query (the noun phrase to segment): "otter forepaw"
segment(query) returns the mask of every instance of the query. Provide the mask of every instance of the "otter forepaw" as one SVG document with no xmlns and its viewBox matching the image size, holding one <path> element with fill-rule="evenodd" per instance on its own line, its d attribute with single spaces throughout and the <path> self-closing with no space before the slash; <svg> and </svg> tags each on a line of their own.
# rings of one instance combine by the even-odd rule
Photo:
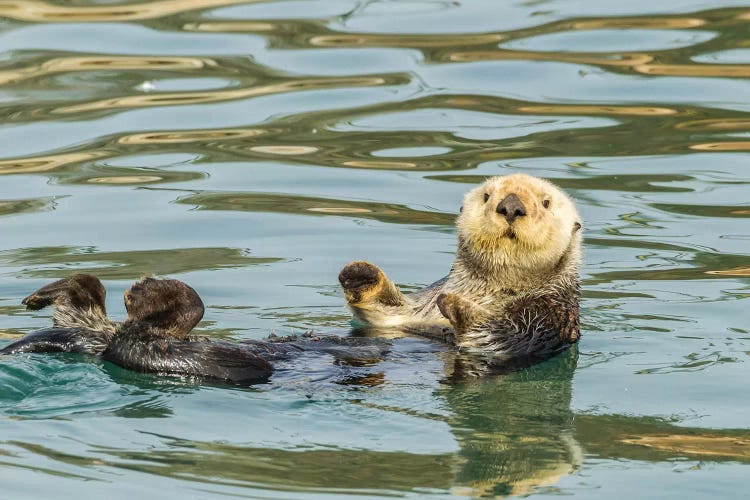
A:
<svg viewBox="0 0 750 500">
<path fill-rule="evenodd" d="M 342 269 L 339 275 L 339 281 L 345 292 L 348 301 L 354 303 L 361 302 L 365 297 L 365 295 L 374 294 L 386 280 L 384 273 L 376 266 L 364 261 L 356 261 L 348 264 Z"/>
<path fill-rule="evenodd" d="M 443 316 L 448 319 L 458 335 L 462 334 L 483 317 L 483 309 L 472 302 L 452 293 L 441 293 L 436 300 L 438 308 Z"/>
<path fill-rule="evenodd" d="M 441 293 L 437 298 L 436 302 L 439 310 L 444 317 L 450 321 L 452 325 L 455 325 L 457 318 L 457 310 L 456 306 L 459 299 L 457 295 L 450 293 Z"/>
</svg>

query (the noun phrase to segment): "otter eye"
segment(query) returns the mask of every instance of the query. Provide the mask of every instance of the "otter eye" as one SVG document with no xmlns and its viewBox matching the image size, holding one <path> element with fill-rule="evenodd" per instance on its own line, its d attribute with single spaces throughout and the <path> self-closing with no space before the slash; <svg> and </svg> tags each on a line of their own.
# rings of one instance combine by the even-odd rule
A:
<svg viewBox="0 0 750 500">
<path fill-rule="evenodd" d="M 548 199 L 544 199 L 546 200 L 543 200 L 542 204 L 545 209 L 549 208 L 550 204 L 550 200 Z"/>
<path fill-rule="evenodd" d="M 486 203 L 489 199 L 490 195 L 487 193 L 485 193 L 484 196 L 484 202 Z"/>
</svg>

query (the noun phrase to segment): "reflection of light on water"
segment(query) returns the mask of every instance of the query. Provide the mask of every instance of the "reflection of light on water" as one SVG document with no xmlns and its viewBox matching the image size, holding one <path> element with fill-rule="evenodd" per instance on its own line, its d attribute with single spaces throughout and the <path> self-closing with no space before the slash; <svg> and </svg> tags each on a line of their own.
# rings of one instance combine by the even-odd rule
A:
<svg viewBox="0 0 750 500">
<path fill-rule="evenodd" d="M 319 148 L 311 146 L 294 146 L 290 145 L 288 146 L 259 146 L 251 147 L 250 150 L 255 152 L 279 155 L 302 155 L 317 152 Z"/>
<path fill-rule="evenodd" d="M 82 71 L 127 70 L 158 70 L 171 71 L 182 70 L 191 71 L 218 66 L 217 62 L 208 58 L 182 57 L 116 56 L 83 56 L 79 57 L 63 57 L 50 59 L 40 64 L 12 70 L 0 71 L 0 84 L 7 84 L 21 80 L 40 77 L 52 74 Z"/>
<path fill-rule="evenodd" d="M 669 76 L 717 77 L 750 77 L 750 65 L 710 64 L 645 64 L 632 66 L 634 70 L 640 73 L 652 75 Z"/>
<path fill-rule="evenodd" d="M 0 174 L 11 174 L 50 171 L 66 165 L 104 157 L 110 156 L 110 151 L 96 151 L 68 153 L 20 159 L 6 160 L 0 160 Z"/>
<path fill-rule="evenodd" d="M 750 151 L 750 141 L 726 141 L 724 142 L 718 142 L 691 145 L 689 149 L 705 151 Z"/>
<path fill-rule="evenodd" d="M 163 178 L 159 176 L 121 176 L 117 177 L 100 177 L 87 179 L 86 183 L 99 184 L 133 184 L 157 182 L 163 180 Z"/>
<path fill-rule="evenodd" d="M 154 83 L 150 81 L 144 81 L 144 82 L 137 86 L 136 89 L 145 92 L 149 92 L 154 91 L 156 87 Z"/>
<path fill-rule="evenodd" d="M 388 169 L 409 169 L 416 168 L 417 164 L 412 162 L 398 161 L 346 161 L 341 163 L 347 167 L 365 168 Z"/>
<path fill-rule="evenodd" d="M 603 66 L 630 67 L 637 65 L 643 65 L 652 61 L 653 55 L 632 53 L 628 54 L 588 54 L 541 52 L 514 50 L 504 50 L 458 52 L 450 53 L 446 59 L 455 62 L 472 62 L 502 60 L 531 60 L 599 65 Z"/>
<path fill-rule="evenodd" d="M 313 207 L 305 209 L 311 212 L 328 213 L 334 214 L 339 213 L 371 213 L 372 211 L 368 209 L 361 208 L 347 207 Z"/>
<path fill-rule="evenodd" d="M 521 112 L 538 114 L 571 114 L 592 115 L 596 114 L 617 115 L 649 116 L 656 115 L 670 115 L 677 114 L 677 110 L 661 107 L 602 105 L 563 105 L 550 104 L 546 105 L 537 105 L 521 106 L 516 109 Z"/>
<path fill-rule="evenodd" d="M 698 27 L 706 24 L 705 19 L 695 18 L 636 18 L 608 19 L 595 19 L 576 21 L 570 23 L 571 28 L 575 30 L 617 29 L 681 29 Z"/>
<path fill-rule="evenodd" d="M 151 19 L 176 14 L 182 12 L 243 3 L 255 3 L 262 0 L 160 0 L 131 4 L 122 4 L 106 6 L 74 6 L 56 5 L 37 0 L 5 0 L 0 3 L 0 16 L 24 21 L 39 22 L 102 22 Z"/>
<path fill-rule="evenodd" d="M 360 33 L 354 34 L 339 33 L 332 35 L 312 36 L 308 43 L 313 46 L 328 47 L 350 47 L 365 46 L 419 48 L 460 46 L 497 43 L 506 39 L 505 35 L 496 33 L 471 35 L 417 35 L 407 34 L 389 35 Z"/>
<path fill-rule="evenodd" d="M 662 450 L 684 454 L 709 456 L 716 455 L 746 459 L 750 458 L 750 440 L 741 438 L 737 436 L 683 435 L 665 435 L 661 436 L 644 436 L 622 439 L 621 442 L 640 446 L 651 447 Z"/>
<path fill-rule="evenodd" d="M 302 79 L 287 81 L 261 86 L 240 89 L 196 92 L 170 92 L 118 97 L 80 104 L 55 108 L 51 112 L 57 114 L 69 114 L 117 108 L 130 108 L 198 104 L 241 99 L 259 96 L 289 92 L 348 87 L 380 86 L 395 83 L 377 75 L 366 77 L 339 77 Z"/>
<path fill-rule="evenodd" d="M 750 268 L 734 268 L 736 269 L 720 270 L 710 271 L 706 271 L 706 274 L 716 275 L 735 276 L 750 276 Z M 745 212 L 750 214 L 750 211 Z"/>
<path fill-rule="evenodd" d="M 714 119 L 696 120 L 677 124 L 676 128 L 680 129 L 697 130 L 705 129 L 710 130 L 745 130 L 750 129 L 750 119 L 744 118 L 723 118 L 721 119 Z"/>
<path fill-rule="evenodd" d="M 181 27 L 186 31 L 213 32 L 262 32 L 273 31 L 277 28 L 274 24 L 266 22 L 242 21 L 229 21 L 225 22 L 211 22 L 187 23 Z"/>
<path fill-rule="evenodd" d="M 187 143 L 214 140 L 225 140 L 255 137 L 266 133 L 266 130 L 248 128 L 250 129 L 215 129 L 159 132 L 132 134 L 118 138 L 119 144 L 166 144 Z"/>
</svg>

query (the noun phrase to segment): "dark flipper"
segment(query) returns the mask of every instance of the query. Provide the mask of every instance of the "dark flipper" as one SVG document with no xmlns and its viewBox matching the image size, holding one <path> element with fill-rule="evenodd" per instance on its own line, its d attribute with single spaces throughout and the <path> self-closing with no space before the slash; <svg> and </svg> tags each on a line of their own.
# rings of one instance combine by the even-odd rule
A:
<svg viewBox="0 0 750 500">
<path fill-rule="evenodd" d="M 194 341 L 165 338 L 154 340 L 130 339 L 117 337 L 103 354 L 104 359 L 134 371 L 170 375 L 190 376 L 216 379 L 236 383 L 256 383 L 266 381 L 274 371 L 269 360 L 284 359 L 285 355 L 281 353 L 274 354 L 256 346 L 220 341 Z"/>
<path fill-rule="evenodd" d="M 45 286 L 23 299 L 22 304 L 30 310 L 37 310 L 55 304 L 55 310 L 53 321 L 54 326 L 65 328 L 80 328 L 97 331 L 101 330 L 114 333 L 114 324 L 107 318 L 105 305 L 106 291 L 99 279 L 92 275 L 86 274 L 75 274 L 67 278 L 62 279 Z"/>
<path fill-rule="evenodd" d="M 29 310 L 37 310 L 53 304 L 59 305 L 66 305 L 76 309 L 100 309 L 106 313 L 105 304 L 106 292 L 99 279 L 92 275 L 86 274 L 75 274 L 71 276 L 46 285 L 25 298 L 22 302 Z"/>
<path fill-rule="evenodd" d="M 65 352 L 90 354 L 99 355 L 105 348 L 109 339 L 105 333 L 77 328 L 59 328 L 55 327 L 32 332 L 6 346 L 0 350 L 0 354 Z"/>
</svg>

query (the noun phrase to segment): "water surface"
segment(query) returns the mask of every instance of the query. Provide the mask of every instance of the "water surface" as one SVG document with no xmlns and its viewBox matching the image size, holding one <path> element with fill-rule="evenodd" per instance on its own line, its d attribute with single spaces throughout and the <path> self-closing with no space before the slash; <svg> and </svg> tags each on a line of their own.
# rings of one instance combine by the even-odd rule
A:
<svg viewBox="0 0 750 500">
<path fill-rule="evenodd" d="M 449 382 L 456 361 L 438 345 L 419 339 L 398 339 L 387 362 L 365 367 L 332 366 L 326 357 L 305 359 L 267 384 L 247 389 L 135 374 L 101 361 L 68 355 L 13 357 L 0 363 L 0 477 L 7 497 L 106 495 L 111 498 L 244 496 L 265 498 L 535 496 L 739 497 L 745 494 L 750 456 L 747 385 L 750 344 L 750 227 L 750 104 L 750 12 L 746 2 L 725 0 L 628 1 L 327 1 L 161 0 L 148 2 L 7 0 L 0 2 L 0 344 L 50 323 L 49 313 L 27 313 L 19 300 L 42 284 L 77 271 L 95 272 L 107 285 L 111 314 L 124 316 L 120 292 L 141 275 L 170 275 L 194 285 L 208 306 L 200 332 L 234 339 L 308 331 L 347 334 L 351 325 L 335 276 L 350 259 L 371 259 L 407 290 L 429 283 L 448 272 L 455 246 L 454 222 L 463 193 L 489 176 L 521 171 L 551 179 L 576 198 L 584 219 L 587 257 L 583 268 L 582 339 L 577 349 L 531 369 L 478 381 Z"/>
</svg>

